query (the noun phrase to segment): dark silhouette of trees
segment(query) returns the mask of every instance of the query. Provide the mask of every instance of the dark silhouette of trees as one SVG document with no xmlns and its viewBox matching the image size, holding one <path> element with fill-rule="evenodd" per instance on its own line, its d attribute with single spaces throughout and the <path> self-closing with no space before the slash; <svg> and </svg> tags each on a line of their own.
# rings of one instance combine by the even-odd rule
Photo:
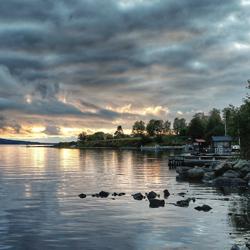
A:
<svg viewBox="0 0 250 250">
<path fill-rule="evenodd" d="M 85 132 L 81 132 L 78 136 L 78 141 L 83 142 L 85 142 L 87 139 L 87 133 Z"/>
<path fill-rule="evenodd" d="M 149 136 L 153 136 L 162 134 L 164 129 L 164 124 L 163 120 L 155 120 L 153 119 L 149 121 L 146 127 L 147 132 Z"/>
<path fill-rule="evenodd" d="M 142 121 L 136 121 L 133 126 L 132 129 L 132 134 L 135 136 L 140 136 L 144 135 L 144 134 L 146 130 L 145 123 Z"/>
<path fill-rule="evenodd" d="M 117 138 L 122 138 L 124 135 L 124 133 L 121 125 L 118 125 L 117 128 L 116 132 L 114 133 L 114 137 Z"/>
<path fill-rule="evenodd" d="M 187 126 L 186 120 L 183 118 L 175 118 L 174 121 L 173 125 L 173 129 L 176 135 L 184 135 L 186 134 Z"/>
<path fill-rule="evenodd" d="M 206 124 L 206 118 L 204 114 L 205 113 L 198 113 L 196 114 L 195 114 L 189 124 L 188 131 L 188 135 L 192 137 L 193 139 L 198 138 L 205 138 Z"/>
</svg>

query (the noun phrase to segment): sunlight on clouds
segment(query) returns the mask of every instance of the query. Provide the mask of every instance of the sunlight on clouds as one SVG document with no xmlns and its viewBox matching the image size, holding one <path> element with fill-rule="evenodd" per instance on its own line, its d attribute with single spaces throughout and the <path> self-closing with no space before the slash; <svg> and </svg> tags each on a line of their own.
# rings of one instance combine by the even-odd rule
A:
<svg viewBox="0 0 250 250">
<path fill-rule="evenodd" d="M 136 108 L 132 107 L 132 104 L 128 104 L 123 106 L 114 108 L 110 106 L 105 107 L 109 110 L 117 112 L 123 114 L 125 113 L 137 115 L 142 115 L 146 116 L 149 115 L 153 115 L 157 116 L 164 115 L 168 114 L 170 112 L 168 108 L 167 107 L 159 106 L 152 106 L 141 108 Z"/>
<path fill-rule="evenodd" d="M 142 113 L 145 115 L 151 115 L 149 114 L 156 115 L 162 115 L 167 114 L 169 113 L 169 109 L 167 107 L 159 106 L 151 106 L 153 107 L 148 107 L 144 109 Z"/>
<path fill-rule="evenodd" d="M 250 49 L 250 45 L 249 44 L 239 43 L 241 42 L 236 42 L 234 43 L 233 44 L 234 48 L 238 49 L 239 50 L 246 50 Z"/>
<path fill-rule="evenodd" d="M 156 1 L 148 0 L 121 0 L 118 2 L 118 6 L 122 9 L 128 9 L 133 8 L 139 5 L 150 5 L 155 4 Z"/>
<path fill-rule="evenodd" d="M 32 99 L 30 95 L 26 95 L 25 98 L 26 103 L 31 104 L 32 103 Z"/>
<path fill-rule="evenodd" d="M 241 0 L 241 5 L 244 6 L 249 6 L 250 4 L 250 0 Z"/>
<path fill-rule="evenodd" d="M 31 130 L 32 133 L 37 133 L 35 134 L 39 133 L 42 133 L 45 129 L 45 127 L 43 126 L 38 127 L 40 126 L 36 127 L 32 127 Z"/>
</svg>

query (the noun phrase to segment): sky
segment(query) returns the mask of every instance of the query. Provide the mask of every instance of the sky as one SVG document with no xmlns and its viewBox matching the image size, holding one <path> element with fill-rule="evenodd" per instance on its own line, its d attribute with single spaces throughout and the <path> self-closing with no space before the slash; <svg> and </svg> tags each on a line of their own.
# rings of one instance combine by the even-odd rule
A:
<svg viewBox="0 0 250 250">
<path fill-rule="evenodd" d="M 53 142 L 74 140 L 80 131 L 91 133 L 99 131 L 114 133 L 117 125 L 122 125 L 125 132 L 130 132 L 133 123 L 137 120 L 163 119 L 172 121 L 176 117 L 184 117 L 189 121 L 196 112 L 207 112 L 214 107 L 221 109 L 230 104 L 239 106 L 246 93 L 246 80 L 250 78 L 250 0 L 177 0 L 19 0 L 2 0 L 0 4 L 0 137 Z"/>
</svg>

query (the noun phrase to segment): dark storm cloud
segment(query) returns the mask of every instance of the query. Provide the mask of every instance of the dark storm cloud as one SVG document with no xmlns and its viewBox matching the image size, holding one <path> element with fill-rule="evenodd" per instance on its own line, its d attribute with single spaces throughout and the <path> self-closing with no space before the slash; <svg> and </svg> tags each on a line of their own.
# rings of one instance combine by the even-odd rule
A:
<svg viewBox="0 0 250 250">
<path fill-rule="evenodd" d="M 143 108 L 161 105 L 170 108 L 170 114 L 179 110 L 188 111 L 199 109 L 206 111 L 211 102 L 216 104 L 216 99 L 220 107 L 229 103 L 237 104 L 242 100 L 235 95 L 243 95 L 243 79 L 248 79 L 249 70 L 247 66 L 250 62 L 248 55 L 250 51 L 250 39 L 249 34 L 250 20 L 249 15 L 250 5 L 240 0 L 223 1 L 219 0 L 189 0 L 153 0 L 63 0 L 59 1 L 49 0 L 9 0 L 0 2 L 0 112 L 14 111 L 24 115 L 59 116 L 74 116 L 87 119 L 113 120 L 123 118 L 133 119 L 137 116 L 132 111 L 120 113 L 106 108 L 107 106 L 120 107 L 130 104 L 134 107 Z M 27 102 L 28 98 L 32 98 L 32 102 Z"/>
</svg>

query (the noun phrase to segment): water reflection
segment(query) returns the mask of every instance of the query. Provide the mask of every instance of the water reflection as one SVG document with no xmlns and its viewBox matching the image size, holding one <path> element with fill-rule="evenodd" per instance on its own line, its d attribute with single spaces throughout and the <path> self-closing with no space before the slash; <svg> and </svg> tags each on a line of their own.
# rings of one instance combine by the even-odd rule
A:
<svg viewBox="0 0 250 250">
<path fill-rule="evenodd" d="M 95 150 L 88 150 L 16 147 L 1 147 L 0 162 L 0 197 L 1 201 L 0 212 L 0 249 L 130 249 L 211 249 L 211 241 L 214 249 L 229 249 L 235 241 L 244 241 L 244 237 L 248 237 L 249 227 L 249 196 L 244 192 L 231 193 L 224 190 L 218 190 L 198 184 L 176 183 L 174 170 L 169 170 L 167 163 L 167 155 L 163 153 L 143 153 L 135 151 Z M 169 189 L 171 195 L 167 201 L 166 207 L 158 209 L 149 209 L 147 201 L 138 202 L 131 199 L 131 193 L 139 191 L 146 192 L 152 190 L 160 192 L 165 188 Z M 126 192 L 126 196 L 112 200 L 111 198 L 103 199 L 88 197 L 82 201 L 77 195 L 82 192 L 89 194 L 97 192 L 103 189 L 109 191 Z M 176 193 L 184 191 L 197 198 L 197 202 L 188 208 L 179 208 L 170 204 L 181 198 Z M 210 213 L 203 213 L 195 211 L 193 206 L 207 204 L 214 208 Z M 241 214 L 245 225 L 240 222 L 237 214 Z M 225 197 L 230 199 L 224 202 Z"/>
</svg>

